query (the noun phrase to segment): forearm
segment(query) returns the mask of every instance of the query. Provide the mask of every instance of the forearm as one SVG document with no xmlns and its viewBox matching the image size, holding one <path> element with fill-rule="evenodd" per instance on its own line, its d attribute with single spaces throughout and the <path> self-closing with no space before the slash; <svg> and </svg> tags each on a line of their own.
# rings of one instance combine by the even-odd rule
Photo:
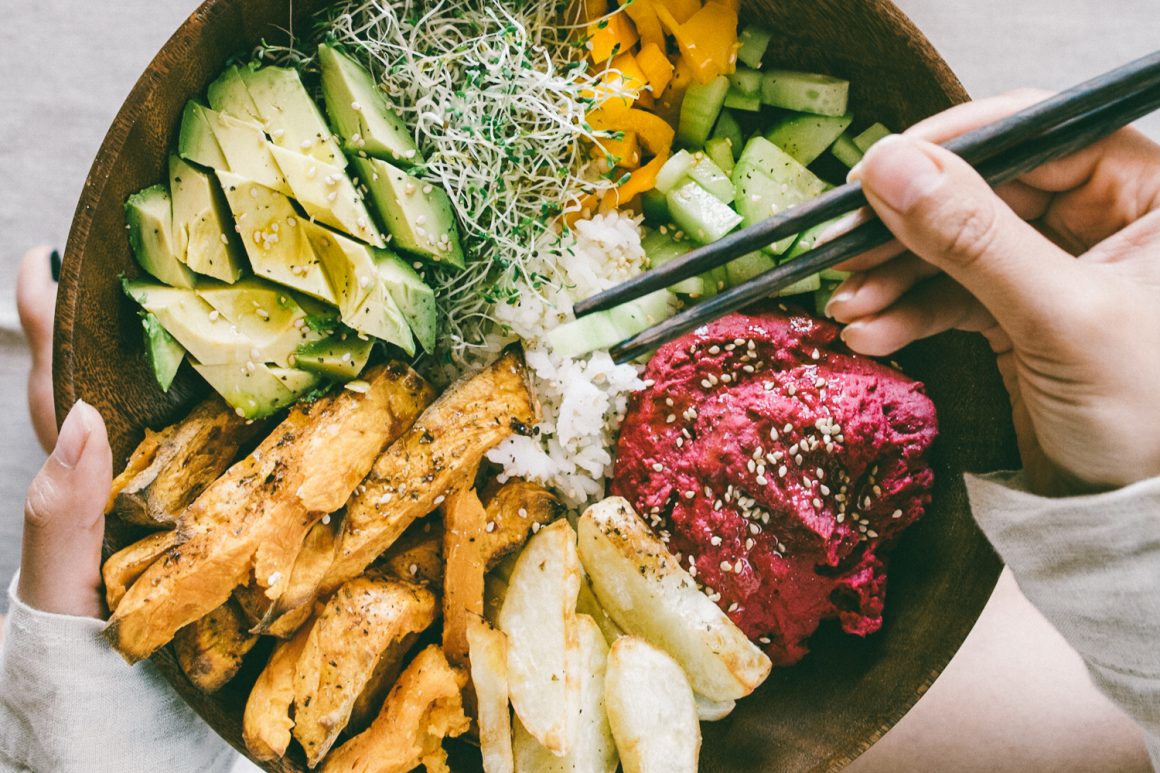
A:
<svg viewBox="0 0 1160 773">
<path fill-rule="evenodd" d="M 10 606 L 0 658 L 0 769 L 42 771 L 58 773 L 117 771 L 128 769 L 176 771 L 228 771 L 237 755 L 200 720 L 148 662 L 130 667 L 104 642 L 101 620 L 47 614 L 30 609 L 10 589 Z"/>
<path fill-rule="evenodd" d="M 1021 474 L 1002 473 L 982 478 L 966 477 L 974 516 L 1011 569 L 1024 593 L 1082 656 L 1096 685 L 1136 720 L 1146 733 L 1154 765 L 1160 770 L 1160 479 L 1152 479 L 1108 494 L 1062 499 L 1041 498 L 1025 492 Z"/>
</svg>

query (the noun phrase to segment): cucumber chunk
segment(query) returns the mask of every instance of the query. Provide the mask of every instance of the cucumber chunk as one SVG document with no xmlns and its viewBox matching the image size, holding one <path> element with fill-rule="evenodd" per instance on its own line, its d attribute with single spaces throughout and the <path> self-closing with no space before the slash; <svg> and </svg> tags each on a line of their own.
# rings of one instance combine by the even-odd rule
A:
<svg viewBox="0 0 1160 773">
<path fill-rule="evenodd" d="M 768 105 L 794 111 L 830 116 L 843 116 L 847 111 L 849 81 L 821 74 L 779 70 L 769 70 L 763 74 L 762 99 Z"/>
<path fill-rule="evenodd" d="M 658 268 L 690 251 L 695 245 L 689 240 L 678 241 L 672 237 L 671 232 L 663 233 L 658 230 L 650 233 L 642 240 L 642 247 L 648 257 L 651 268 Z M 704 282 L 702 277 L 692 277 L 674 284 L 668 288 L 671 292 L 696 298 L 701 297 L 704 293 Z"/>
<path fill-rule="evenodd" d="M 819 274 L 814 274 L 785 287 L 776 293 L 778 297 L 783 297 L 808 293 L 812 293 L 820 289 L 822 284 Z"/>
<path fill-rule="evenodd" d="M 817 225 L 804 231 L 798 235 L 797 239 L 785 256 L 785 260 L 790 260 L 814 249 L 817 245 L 820 236 L 833 224 L 839 219 L 836 218 Z"/>
<path fill-rule="evenodd" d="M 847 167 L 852 168 L 863 159 L 863 153 L 854 142 L 854 137 L 847 132 L 844 133 L 836 140 L 831 148 L 831 154 Z"/>
<path fill-rule="evenodd" d="M 721 170 L 727 176 L 731 178 L 735 164 L 732 142 L 728 138 L 720 137 L 714 137 L 706 142 L 705 153 Z"/>
<path fill-rule="evenodd" d="M 696 182 L 690 180 L 668 194 L 668 204 L 675 224 L 701 244 L 707 244 L 718 240 L 737 227 L 742 221 L 742 216 L 736 212 Z"/>
<path fill-rule="evenodd" d="M 642 194 L 641 203 L 643 215 L 648 222 L 658 225 L 665 225 L 672 221 L 668 207 L 666 194 L 654 188 Z"/>
<path fill-rule="evenodd" d="M 732 177 L 736 190 L 735 206 L 744 219 L 742 227 L 747 227 L 821 194 L 826 188 L 826 184 L 798 162 L 771 142 L 760 136 L 749 140 L 736 166 Z M 765 249 L 771 253 L 781 254 L 791 247 L 796 237 L 790 236 Z"/>
<path fill-rule="evenodd" d="M 853 142 L 858 149 L 864 154 L 877 142 L 893 133 L 890 129 L 881 123 L 875 123 L 853 138 Z"/>
<path fill-rule="evenodd" d="M 767 131 L 764 136 L 800 163 L 807 166 L 823 154 L 842 134 L 849 127 L 853 116 L 847 115 L 837 117 L 803 114 L 784 119 Z"/>
<path fill-rule="evenodd" d="M 734 73 L 728 76 L 732 88 L 741 93 L 747 95 L 760 95 L 763 87 L 763 77 L 762 73 L 756 70 L 743 67 L 739 67 Z"/>
<path fill-rule="evenodd" d="M 686 150 L 680 150 L 670 157 L 662 166 L 657 175 L 654 188 L 662 193 L 667 194 L 681 184 L 686 178 L 696 162 L 692 154 Z"/>
<path fill-rule="evenodd" d="M 598 350 L 610 348 L 616 344 L 639 333 L 672 315 L 676 307 L 674 295 L 667 290 L 660 290 L 615 308 L 589 315 L 557 327 L 547 335 L 548 345 L 557 356 L 573 359 Z"/>
<path fill-rule="evenodd" d="M 749 112 L 760 112 L 762 105 L 760 94 L 746 94 L 731 86 L 727 93 L 723 104 L 725 108 L 743 110 Z"/>
<path fill-rule="evenodd" d="M 763 58 L 768 48 L 772 35 L 767 29 L 753 25 L 748 25 L 739 35 L 740 46 L 737 54 L 740 61 L 752 68 L 759 69 Z"/>
<path fill-rule="evenodd" d="M 723 203 L 728 204 L 733 203 L 735 196 L 735 190 L 730 178 L 708 155 L 702 155 L 689 171 L 689 177 L 711 193 Z"/>
<path fill-rule="evenodd" d="M 712 133 L 712 138 L 721 138 L 729 141 L 734 159 L 738 158 L 744 145 L 743 135 L 739 124 L 734 116 L 727 110 L 723 110 Z"/>
<path fill-rule="evenodd" d="M 777 262 L 774 258 L 762 251 L 756 251 L 743 256 L 732 261 L 725 266 L 729 285 L 736 286 L 764 273 L 776 266 Z"/>
<path fill-rule="evenodd" d="M 729 79 L 723 74 L 706 84 L 694 83 L 689 86 L 682 101 L 678 131 L 676 138 L 679 144 L 688 148 L 699 149 L 703 146 L 720 114 L 729 88 Z"/>
</svg>

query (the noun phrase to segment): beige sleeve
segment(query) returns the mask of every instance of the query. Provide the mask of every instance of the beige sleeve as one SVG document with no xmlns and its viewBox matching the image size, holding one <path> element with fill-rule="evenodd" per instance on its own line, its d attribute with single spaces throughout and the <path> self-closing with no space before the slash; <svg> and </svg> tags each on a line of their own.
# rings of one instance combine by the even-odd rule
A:
<svg viewBox="0 0 1160 773">
<path fill-rule="evenodd" d="M 1021 590 L 1082 656 L 1097 687 L 1125 711 L 1144 729 L 1154 767 L 1160 771 L 1160 477 L 1105 494 L 1051 500 L 1028 493 L 1021 473 L 998 473 L 986 476 L 965 478 L 973 513 L 989 540 L 1012 570 Z"/>
<path fill-rule="evenodd" d="M 237 756 L 177 695 L 149 661 L 130 667 L 107 644 L 101 633 L 105 623 L 99 620 L 50 614 L 31 609 L 17 598 L 15 579 L 9 589 L 9 610 L 0 657 L 0 770 L 64 773 L 110 773 L 128 770 L 229 772 Z"/>
</svg>

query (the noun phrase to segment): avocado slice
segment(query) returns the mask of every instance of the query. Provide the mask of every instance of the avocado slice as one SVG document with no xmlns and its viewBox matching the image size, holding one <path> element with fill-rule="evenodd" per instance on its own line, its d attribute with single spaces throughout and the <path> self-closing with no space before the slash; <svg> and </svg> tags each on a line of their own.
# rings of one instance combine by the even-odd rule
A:
<svg viewBox="0 0 1160 773">
<path fill-rule="evenodd" d="M 312 242 L 325 267 L 341 313 L 343 322 L 360 333 L 376 337 L 399 346 L 410 354 L 416 352 L 411 329 L 425 337 L 434 337 L 434 294 L 412 270 L 406 288 L 402 284 L 402 278 L 409 267 L 388 251 L 373 249 L 320 226 L 312 226 L 307 228 Z M 426 313 L 421 300 L 423 287 L 430 295 L 431 323 L 426 322 Z M 413 318 L 421 324 L 417 329 Z M 433 330 L 428 336 L 427 325 Z M 410 283 L 418 283 L 417 287 L 410 287 Z M 400 270 L 397 264 L 402 264 L 404 269 Z"/>
<path fill-rule="evenodd" d="M 269 148 L 289 184 L 295 198 L 312 218 L 377 247 L 385 246 L 384 239 L 368 212 L 364 200 L 343 168 L 321 162 L 312 157 L 271 144 Z"/>
<path fill-rule="evenodd" d="M 388 292 L 407 320 L 414 335 L 427 353 L 434 353 L 437 331 L 437 310 L 434 290 L 424 282 L 422 278 L 412 266 L 397 256 L 386 251 L 376 253 L 376 267 Z"/>
<path fill-rule="evenodd" d="M 147 312 L 153 315 L 161 326 L 197 361 L 213 365 L 229 363 L 245 362 L 251 358 L 253 344 L 233 325 L 217 312 L 193 290 L 169 287 L 151 282 L 137 281 L 125 281 L 124 291 Z"/>
<path fill-rule="evenodd" d="M 293 194 L 269 149 L 265 133 L 259 128 L 227 114 L 204 108 L 202 110 L 227 161 L 228 167 L 212 167 L 218 171 L 228 171 L 247 178 L 287 196 Z"/>
<path fill-rule="evenodd" d="M 294 353 L 301 345 L 325 338 L 325 331 L 307 324 L 308 315 L 292 292 L 255 277 L 251 277 L 230 285 L 200 285 L 197 293 L 254 345 L 248 359 L 285 366 L 291 365 Z"/>
<path fill-rule="evenodd" d="M 254 362 L 208 365 L 194 361 L 190 364 L 240 416 L 249 419 L 263 418 L 293 403 L 303 395 L 317 387 L 321 380 L 318 375 L 300 370 L 274 367 Z"/>
<path fill-rule="evenodd" d="M 229 166 L 225 156 L 214 134 L 210 120 L 207 114 L 208 108 L 191 99 L 184 107 L 178 142 L 178 152 L 181 157 L 191 162 L 215 169 L 229 171 Z"/>
<path fill-rule="evenodd" d="M 180 255 L 173 231 L 171 199 L 165 186 L 160 184 L 145 189 L 128 197 L 124 208 L 131 248 L 139 263 L 144 269 L 158 279 L 175 287 L 192 288 L 195 282 L 194 275 L 179 259 Z"/>
<path fill-rule="evenodd" d="M 325 339 L 307 344 L 299 348 L 295 356 L 295 364 L 297 368 L 337 380 L 346 381 L 356 378 L 366 366 L 372 352 L 374 344 L 373 340 L 348 329 L 336 333 Z"/>
<path fill-rule="evenodd" d="M 347 161 L 321 111 L 304 86 L 297 69 L 272 66 L 241 69 L 240 75 L 275 145 L 309 156 L 320 162 L 345 168 Z"/>
<path fill-rule="evenodd" d="M 459 268 L 464 267 L 464 259 L 450 199 L 441 188 L 425 182 L 382 160 L 372 158 L 364 159 L 356 157 L 353 162 L 363 185 L 367 187 L 376 210 L 391 236 L 394 246 L 400 250 L 424 259 L 442 263 Z"/>
<path fill-rule="evenodd" d="M 244 82 L 240 69 L 235 65 L 231 65 L 208 87 L 207 94 L 209 104 L 215 111 L 227 113 L 238 119 L 264 129 L 264 121 Z"/>
<path fill-rule="evenodd" d="M 321 265 L 301 225 L 303 221 L 287 197 L 254 181 L 235 174 L 218 171 L 218 177 L 233 215 L 241 230 L 241 236 L 254 273 L 332 304 L 335 299 Z"/>
<path fill-rule="evenodd" d="M 209 174 L 189 164 L 176 155 L 170 155 L 169 172 L 175 239 L 183 245 L 183 262 L 193 271 L 231 284 L 245 272 L 242 251 L 227 204 L 214 178 Z"/>
<path fill-rule="evenodd" d="M 346 150 L 392 161 L 404 167 L 410 167 L 422 162 L 423 158 L 407 126 L 389 106 L 383 94 L 376 85 L 370 72 L 344 53 L 324 43 L 317 50 L 322 72 L 322 87 L 326 108 L 332 122 L 343 140 Z"/>
<path fill-rule="evenodd" d="M 145 336 L 145 348 L 146 356 L 158 384 L 164 393 L 168 391 L 185 357 L 186 351 L 164 328 L 153 314 L 143 312 L 142 320 Z"/>
</svg>

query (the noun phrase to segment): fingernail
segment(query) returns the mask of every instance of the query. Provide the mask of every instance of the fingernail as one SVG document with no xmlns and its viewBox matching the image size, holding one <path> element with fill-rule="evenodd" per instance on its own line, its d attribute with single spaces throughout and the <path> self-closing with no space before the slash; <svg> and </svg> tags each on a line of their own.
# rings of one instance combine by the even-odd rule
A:
<svg viewBox="0 0 1160 773">
<path fill-rule="evenodd" d="M 88 405 L 79 399 L 70 411 L 61 428 L 52 456 L 62 466 L 71 470 L 80 460 L 92 430 L 88 420 Z"/>
<path fill-rule="evenodd" d="M 59 282 L 62 263 L 62 259 L 59 251 L 55 249 L 49 254 L 51 275 L 54 282 Z"/>
<path fill-rule="evenodd" d="M 875 172 L 868 178 L 863 177 L 863 183 L 867 190 L 872 193 L 897 212 L 908 213 L 916 203 L 938 186 L 943 176 L 943 171 L 919 144 L 913 140 L 899 135 L 893 135 L 878 141 L 867 155 L 867 169 Z"/>
<path fill-rule="evenodd" d="M 863 162 L 859 161 L 848 172 L 846 180 L 849 184 L 861 180 L 864 168 Z"/>
<path fill-rule="evenodd" d="M 848 344 L 848 338 L 850 331 L 858 327 L 862 323 L 855 322 L 843 327 L 839 332 L 839 336 L 843 343 Z"/>
<path fill-rule="evenodd" d="M 825 313 L 829 316 L 833 317 L 831 310 L 835 305 L 848 303 L 852 301 L 864 283 L 865 274 L 855 274 L 844 281 L 837 289 L 828 302 L 825 308 Z"/>
</svg>

